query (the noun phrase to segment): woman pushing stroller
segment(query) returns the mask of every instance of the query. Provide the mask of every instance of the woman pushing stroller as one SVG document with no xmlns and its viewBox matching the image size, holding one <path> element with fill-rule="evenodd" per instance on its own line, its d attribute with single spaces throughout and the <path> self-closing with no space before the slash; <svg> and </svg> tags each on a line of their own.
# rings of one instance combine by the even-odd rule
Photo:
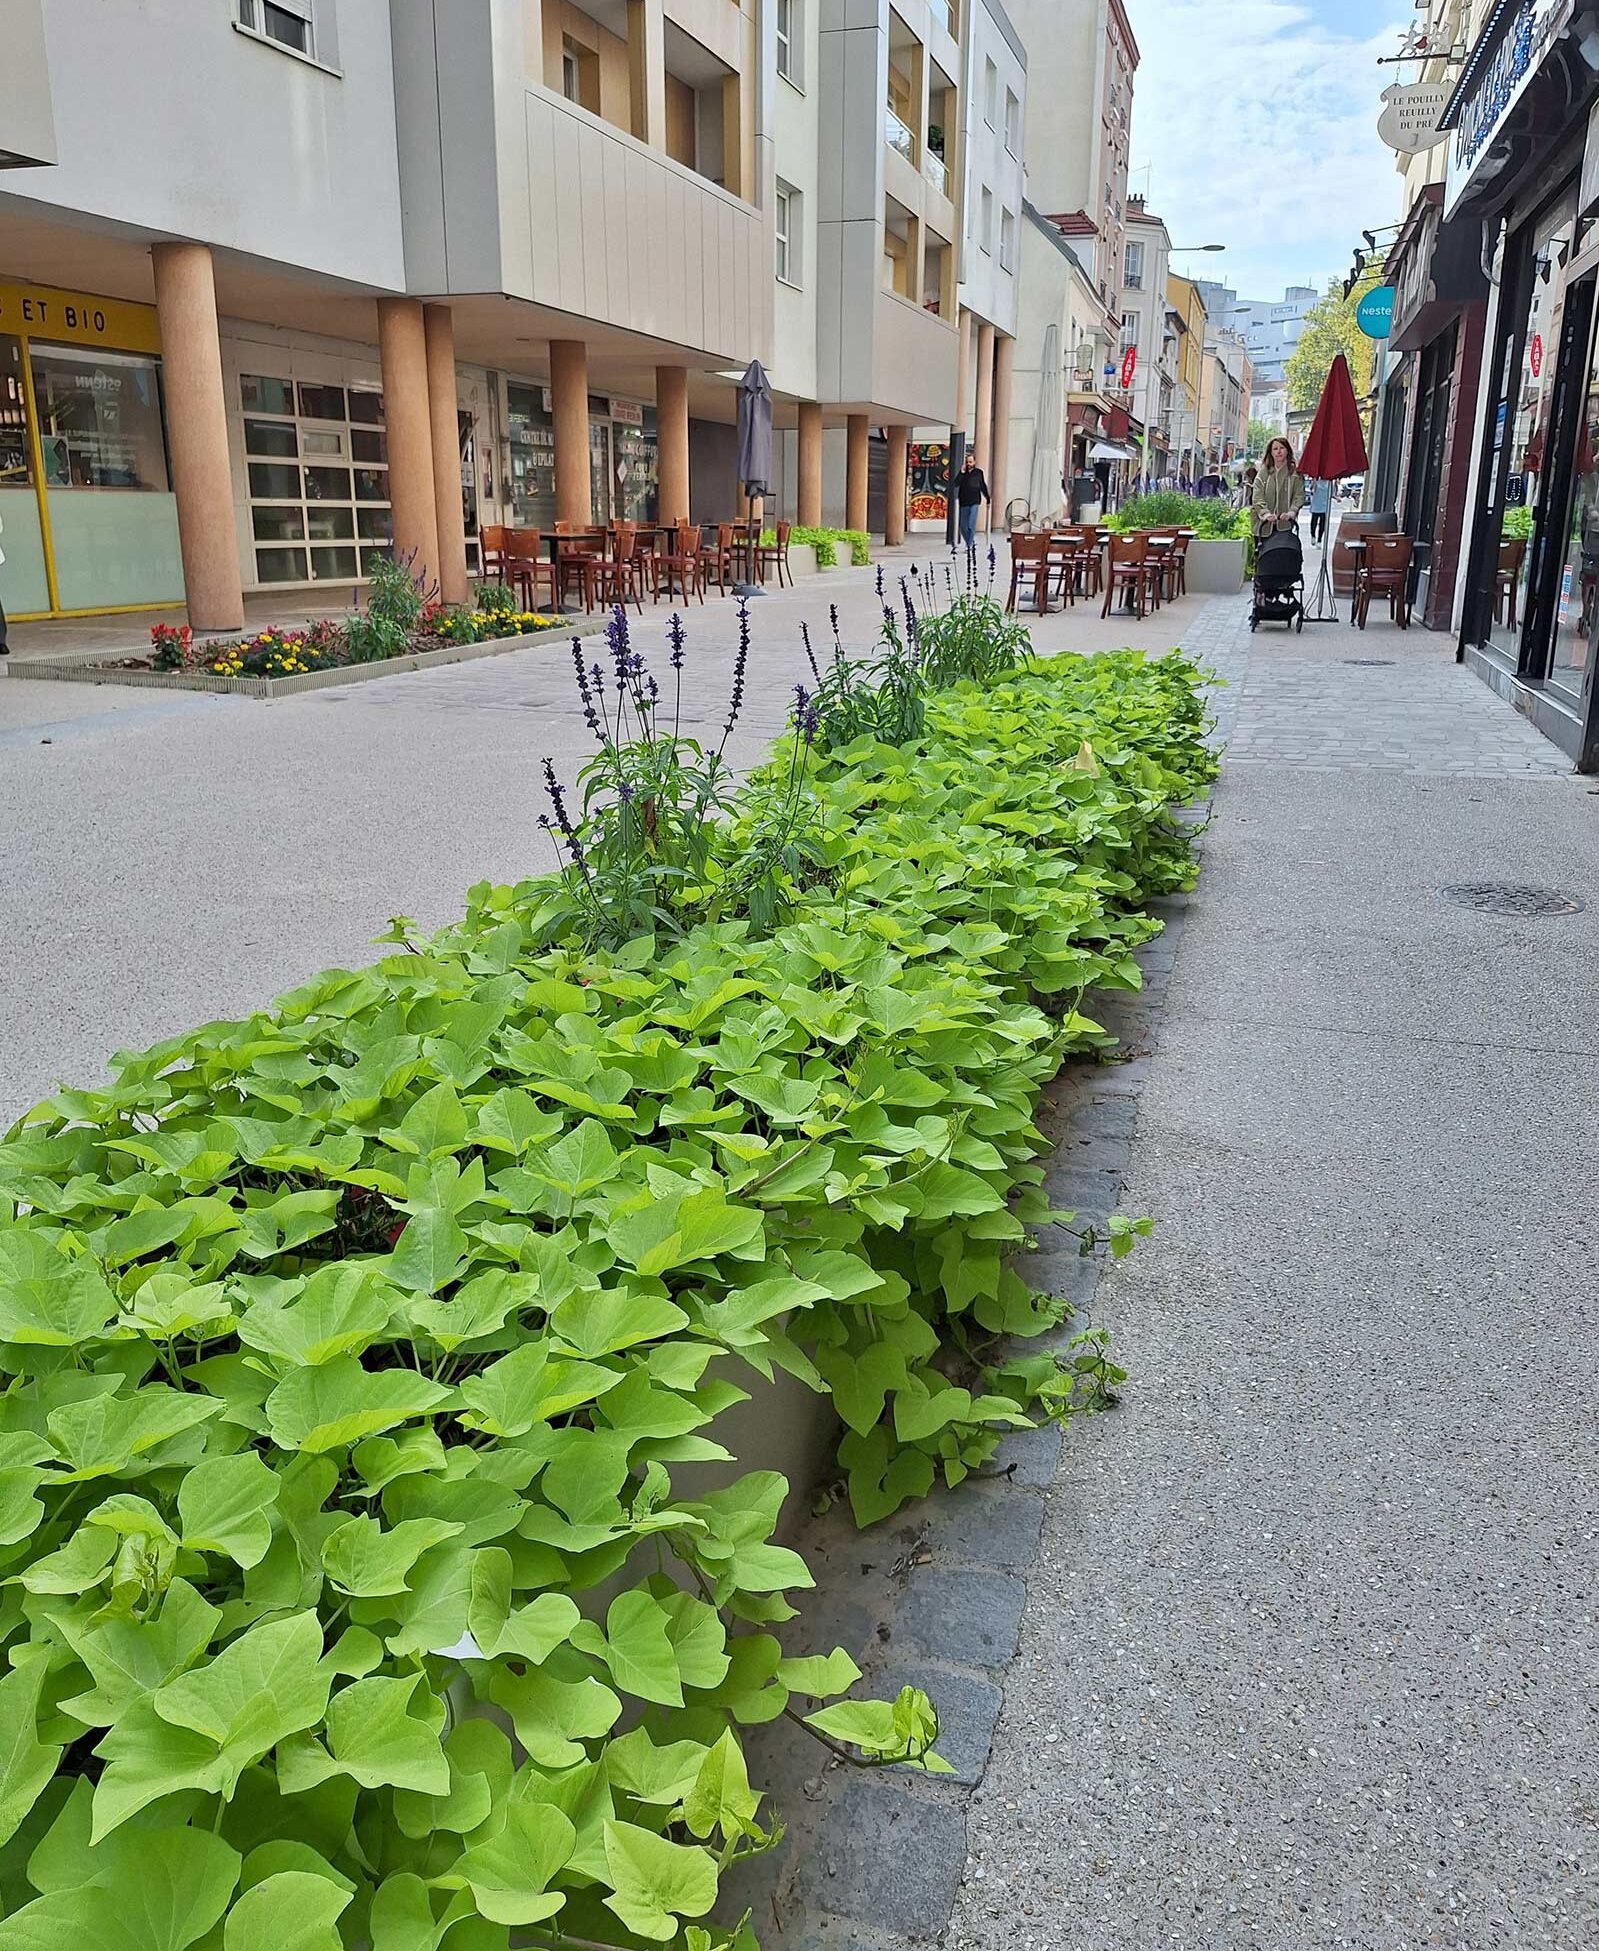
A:
<svg viewBox="0 0 1599 1951">
<path fill-rule="evenodd" d="M 1285 438 L 1277 437 L 1270 442 L 1254 487 L 1251 503 L 1251 518 L 1257 542 L 1274 533 L 1297 526 L 1299 515 L 1304 503 L 1304 482 L 1297 469 L 1293 449 Z"/>
</svg>

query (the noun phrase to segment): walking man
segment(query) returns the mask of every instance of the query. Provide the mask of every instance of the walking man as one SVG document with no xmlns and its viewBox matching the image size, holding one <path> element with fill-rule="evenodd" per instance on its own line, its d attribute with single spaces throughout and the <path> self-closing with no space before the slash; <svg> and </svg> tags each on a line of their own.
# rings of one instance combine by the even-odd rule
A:
<svg viewBox="0 0 1599 1951">
<path fill-rule="evenodd" d="M 957 478 L 956 493 L 958 512 L 958 530 L 961 543 L 970 555 L 975 552 L 978 515 L 981 504 L 991 500 L 991 493 L 983 471 L 978 465 L 974 454 L 968 452 Z"/>
</svg>

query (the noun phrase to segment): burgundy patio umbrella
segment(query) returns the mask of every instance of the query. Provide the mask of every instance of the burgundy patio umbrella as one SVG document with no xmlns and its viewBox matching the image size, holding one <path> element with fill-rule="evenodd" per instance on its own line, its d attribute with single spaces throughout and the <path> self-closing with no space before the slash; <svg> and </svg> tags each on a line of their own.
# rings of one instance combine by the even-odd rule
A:
<svg viewBox="0 0 1599 1951">
<path fill-rule="evenodd" d="M 1367 469 L 1368 455 L 1347 357 L 1340 353 L 1331 366 L 1300 460 L 1300 472 L 1306 479 L 1330 483 Z M 1338 621 L 1329 563 L 1331 518 L 1323 537 L 1323 557 L 1313 608 L 1306 612 L 1306 622 Z"/>
</svg>

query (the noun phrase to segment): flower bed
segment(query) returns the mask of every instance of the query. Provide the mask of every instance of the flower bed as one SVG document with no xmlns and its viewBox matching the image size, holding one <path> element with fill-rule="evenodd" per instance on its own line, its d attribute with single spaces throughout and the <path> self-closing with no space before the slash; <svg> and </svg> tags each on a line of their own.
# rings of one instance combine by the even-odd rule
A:
<svg viewBox="0 0 1599 1951">
<path fill-rule="evenodd" d="M 808 1572 L 774 1537 L 787 1485 L 761 1471 L 691 1494 L 683 1470 L 726 1458 L 715 1432 L 744 1375 L 787 1372 L 837 1406 L 851 1502 L 864 1523 L 983 1462 L 1007 1427 L 1069 1408 L 1107 1376 L 1102 1349 L 1018 1355 L 1009 1340 L 1058 1325 L 1065 1304 L 1033 1293 L 1009 1262 L 1042 1224 L 1037 1099 L 1064 1054 L 1107 1042 L 1082 1007 L 1094 986 L 1135 986 L 1148 899 L 1192 880 L 1186 833 L 1170 814 L 1211 778 L 1194 670 L 1176 658 L 1061 658 L 1036 669 L 992 603 L 969 598 L 857 671 L 836 646 L 796 694 L 793 731 L 747 790 L 664 717 L 685 649 L 658 683 L 614 624 L 611 669 L 576 667 L 597 746 L 578 821 L 554 798 L 570 857 L 561 874 L 472 891 L 462 920 L 429 938 L 398 918 L 374 967 L 324 973 L 244 1023 L 218 1023 L 117 1061 L 106 1089 L 59 1094 L 0 1144 L 0 1449 L 4 1454 L 8 1925 L 18 1944 L 118 1941 L 121 1918 L 161 1916 L 151 1951 L 361 1943 L 377 1951 L 565 1943 L 750 1951 L 748 1923 L 709 1925 L 723 1868 L 771 1841 L 774 1820 L 747 1776 L 736 1730 L 788 1712 L 844 1758 L 936 1768 L 934 1713 L 914 1688 L 888 1703 L 842 1699 L 859 1676 L 849 1657 L 787 1658 L 779 1631 Z"/>
<path fill-rule="evenodd" d="M 223 677 L 286 678 L 429 652 L 451 645 L 469 645 L 561 629 L 564 618 L 503 608 L 471 609 L 433 606 L 424 611 L 416 625 L 393 638 L 377 638 L 332 619 L 318 620 L 299 630 L 273 626 L 237 642 L 195 644 L 188 627 L 155 626 L 150 658 L 126 660 L 122 668 L 171 674 L 200 673 Z M 367 619 L 350 619 L 359 626 Z"/>
</svg>

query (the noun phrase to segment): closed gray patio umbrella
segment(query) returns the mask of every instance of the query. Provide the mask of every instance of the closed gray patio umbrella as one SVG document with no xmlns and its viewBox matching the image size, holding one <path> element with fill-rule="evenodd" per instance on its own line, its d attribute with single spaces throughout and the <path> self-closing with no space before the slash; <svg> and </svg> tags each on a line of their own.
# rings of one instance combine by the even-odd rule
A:
<svg viewBox="0 0 1599 1951">
<path fill-rule="evenodd" d="M 755 578 L 755 556 L 761 528 L 762 498 L 769 492 L 772 463 L 773 408 L 770 383 L 759 360 L 751 360 L 738 386 L 738 476 L 749 502 L 746 575 L 741 594 L 763 594 Z"/>
</svg>

